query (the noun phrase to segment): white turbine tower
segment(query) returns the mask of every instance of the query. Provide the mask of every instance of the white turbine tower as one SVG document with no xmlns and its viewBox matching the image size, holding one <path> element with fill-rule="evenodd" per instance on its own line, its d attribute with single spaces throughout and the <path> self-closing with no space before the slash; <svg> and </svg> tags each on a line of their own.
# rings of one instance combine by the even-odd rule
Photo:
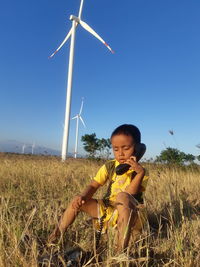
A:
<svg viewBox="0 0 200 267">
<path fill-rule="evenodd" d="M 25 152 L 25 149 L 26 145 L 24 144 L 23 143 L 22 150 L 22 154 L 26 153 Z"/>
<path fill-rule="evenodd" d="M 82 101 L 79 113 L 71 119 L 76 119 L 76 132 L 75 147 L 74 154 L 74 158 L 77 158 L 78 148 L 78 143 L 79 127 L 79 119 L 80 119 L 84 127 L 86 127 L 84 122 L 81 116 L 82 111 L 83 107 L 83 98 Z"/>
<path fill-rule="evenodd" d="M 114 53 L 112 49 L 110 47 L 93 29 L 87 24 L 83 21 L 81 19 L 82 12 L 84 0 L 81 0 L 80 5 L 78 17 L 77 17 L 73 15 L 70 16 L 70 20 L 72 21 L 72 26 L 70 30 L 61 44 L 56 50 L 50 57 L 50 58 L 54 56 L 61 48 L 67 41 L 71 36 L 70 52 L 69 55 L 68 79 L 67 86 L 66 105 L 65 118 L 64 129 L 63 133 L 62 154 L 62 160 L 65 161 L 68 150 L 68 143 L 69 131 L 70 117 L 71 99 L 71 95 L 72 83 L 73 73 L 74 53 L 75 37 L 76 31 L 76 27 L 80 24 L 83 28 L 94 36 L 100 41 L 113 53 Z"/>
<path fill-rule="evenodd" d="M 35 143 L 33 143 L 31 147 L 32 147 L 32 156 L 34 153 Z"/>
</svg>

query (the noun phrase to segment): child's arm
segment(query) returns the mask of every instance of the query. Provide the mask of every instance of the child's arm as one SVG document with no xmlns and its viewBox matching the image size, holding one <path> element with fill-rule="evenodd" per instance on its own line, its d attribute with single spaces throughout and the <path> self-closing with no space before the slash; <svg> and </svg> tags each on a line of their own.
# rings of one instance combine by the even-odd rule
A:
<svg viewBox="0 0 200 267">
<path fill-rule="evenodd" d="M 97 182 L 94 180 L 91 181 L 91 182 L 82 193 L 81 196 L 82 196 L 84 200 L 88 200 L 92 198 L 92 197 L 101 185 Z"/>
<path fill-rule="evenodd" d="M 138 193 L 143 179 L 145 174 L 145 169 L 137 162 L 135 157 L 131 157 L 130 159 L 125 162 L 131 165 L 131 168 L 129 169 L 135 169 L 133 170 L 137 173 L 133 180 L 131 182 L 126 188 L 126 192 L 127 192 L 132 195 L 136 194 Z"/>
<path fill-rule="evenodd" d="M 72 203 L 72 207 L 75 209 L 79 209 L 86 201 L 90 200 L 97 190 L 101 185 L 95 181 L 93 179 L 92 181 L 81 194 L 76 196 L 73 201 Z"/>
</svg>

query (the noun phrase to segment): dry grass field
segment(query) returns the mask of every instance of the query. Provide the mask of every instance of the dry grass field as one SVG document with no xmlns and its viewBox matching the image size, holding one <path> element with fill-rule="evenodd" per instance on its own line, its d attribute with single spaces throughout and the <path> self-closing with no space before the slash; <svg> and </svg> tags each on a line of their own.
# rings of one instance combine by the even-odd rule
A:
<svg viewBox="0 0 200 267">
<path fill-rule="evenodd" d="M 11 267 L 38 266 L 38 256 L 45 252 L 44 245 L 47 237 L 54 227 L 65 208 L 74 195 L 82 191 L 85 186 L 95 174 L 102 163 L 84 159 L 68 159 L 64 164 L 56 157 L 3 154 L 0 157 L 0 266 Z M 86 260 L 82 266 L 170 266 L 193 267 L 200 266 L 200 167 L 174 167 L 151 164 L 146 164 L 150 177 L 146 195 L 146 205 L 148 212 L 149 223 L 137 241 L 130 244 L 130 251 L 133 255 L 132 259 L 123 258 L 123 255 L 114 255 L 111 232 L 102 237 L 101 244 L 103 249 L 99 258 L 95 257 L 91 260 Z M 62 257 L 62 251 L 79 245 L 84 251 L 93 251 L 94 235 L 91 219 L 84 215 L 79 214 L 78 218 L 66 234 L 63 243 L 55 249 L 60 250 L 59 262 L 58 266 L 67 266 Z M 101 197 L 106 187 L 99 192 L 97 197 Z M 45 253 L 52 253 L 47 249 Z M 48 264 L 47 266 L 57 266 Z"/>
</svg>

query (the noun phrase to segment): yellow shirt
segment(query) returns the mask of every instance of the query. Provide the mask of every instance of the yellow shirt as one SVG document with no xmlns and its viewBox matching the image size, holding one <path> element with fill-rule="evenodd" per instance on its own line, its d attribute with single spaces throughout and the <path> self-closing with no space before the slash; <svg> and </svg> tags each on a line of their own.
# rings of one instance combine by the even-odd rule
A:
<svg viewBox="0 0 200 267">
<path fill-rule="evenodd" d="M 116 200 L 116 195 L 120 192 L 124 192 L 127 186 L 131 183 L 132 177 L 134 170 L 128 170 L 127 172 L 122 175 L 117 175 L 114 171 L 111 178 L 113 182 L 111 188 L 111 193 L 109 198 L 111 202 Z M 107 181 L 109 177 L 109 174 L 106 165 L 104 164 L 99 170 L 94 178 L 94 180 L 100 184 L 100 185 L 104 185 Z M 145 176 L 144 177 L 141 184 L 140 190 L 138 193 L 140 192 L 144 192 L 146 188 L 149 176 Z M 120 163 L 116 160 L 112 160 L 112 161 L 115 166 L 115 169 L 119 164 Z"/>
</svg>

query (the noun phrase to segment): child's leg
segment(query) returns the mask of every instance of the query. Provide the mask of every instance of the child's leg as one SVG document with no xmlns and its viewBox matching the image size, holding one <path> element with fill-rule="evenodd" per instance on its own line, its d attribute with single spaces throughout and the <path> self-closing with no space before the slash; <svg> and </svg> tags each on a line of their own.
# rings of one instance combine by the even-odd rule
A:
<svg viewBox="0 0 200 267">
<path fill-rule="evenodd" d="M 130 238 L 131 229 L 135 222 L 137 218 L 137 214 L 136 203 L 131 195 L 125 192 L 120 192 L 117 196 L 116 203 L 116 207 L 119 213 L 117 223 L 118 237 L 117 248 L 118 246 L 118 251 L 123 251 L 128 247 L 128 243 Z"/>
<path fill-rule="evenodd" d="M 98 217 L 98 213 L 97 202 L 95 199 L 91 199 L 87 201 L 78 209 L 74 209 L 72 206 L 73 200 L 68 206 L 60 220 L 58 225 L 50 236 L 48 240 L 49 243 L 53 242 L 58 238 L 56 237 L 62 236 L 69 226 L 70 225 L 73 223 L 79 211 L 81 211 L 85 212 L 91 216 L 92 217 L 96 218 Z"/>
</svg>

